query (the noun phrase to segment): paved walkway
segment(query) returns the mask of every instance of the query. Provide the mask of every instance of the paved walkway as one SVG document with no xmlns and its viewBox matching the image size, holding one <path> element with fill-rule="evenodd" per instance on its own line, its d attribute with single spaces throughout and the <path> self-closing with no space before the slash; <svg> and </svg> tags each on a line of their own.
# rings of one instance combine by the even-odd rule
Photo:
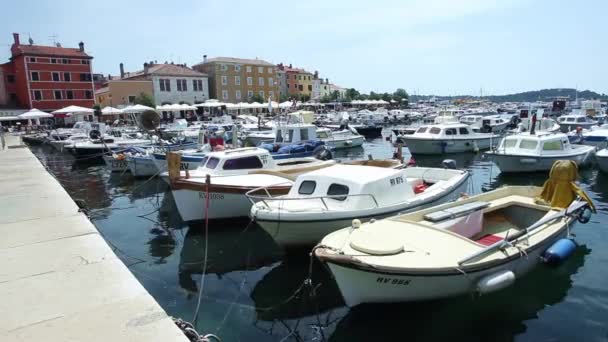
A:
<svg viewBox="0 0 608 342">
<path fill-rule="evenodd" d="M 187 340 L 163 310 L 112 251 L 86 216 L 79 212 L 77 206 L 63 188 L 45 169 L 27 147 L 0 150 L 0 341 L 6 342 L 11 341 L 104 341 L 157 341 L 170 342 Z M 6 135 L 7 145 L 14 147 L 20 143 L 18 137 Z"/>
</svg>

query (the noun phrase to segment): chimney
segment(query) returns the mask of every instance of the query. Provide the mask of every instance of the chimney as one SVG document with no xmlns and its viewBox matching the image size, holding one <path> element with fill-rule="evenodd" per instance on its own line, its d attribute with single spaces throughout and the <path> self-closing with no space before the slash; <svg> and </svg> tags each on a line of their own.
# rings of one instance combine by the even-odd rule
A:
<svg viewBox="0 0 608 342">
<path fill-rule="evenodd" d="M 207 63 L 207 55 L 203 55 L 203 63 Z"/>
<path fill-rule="evenodd" d="M 14 43 L 14 45 L 19 46 L 20 44 L 19 33 L 13 33 Z"/>
<path fill-rule="evenodd" d="M 121 79 L 123 79 L 125 75 L 124 68 L 124 67 L 123 63 L 121 63 L 119 64 L 120 70 L 120 75 Z"/>
<path fill-rule="evenodd" d="M 326 80 L 326 84 L 329 84 L 329 79 L 328 78 L 324 79 Z"/>
<path fill-rule="evenodd" d="M 110 74 L 108 74 L 108 80 L 112 80 L 112 75 Z"/>
<path fill-rule="evenodd" d="M 320 72 L 316 71 L 314 73 L 314 78 L 315 80 L 319 78 L 319 73 Z"/>
<path fill-rule="evenodd" d="M 81 40 L 78 45 L 79 45 L 79 50 L 80 52 L 84 52 L 84 44 Z"/>
<path fill-rule="evenodd" d="M 290 62 L 289 66 L 290 70 L 292 68 L 292 64 Z"/>
<path fill-rule="evenodd" d="M 144 70 L 144 74 L 147 74 L 148 73 L 149 65 L 146 61 L 143 65 Z"/>
</svg>

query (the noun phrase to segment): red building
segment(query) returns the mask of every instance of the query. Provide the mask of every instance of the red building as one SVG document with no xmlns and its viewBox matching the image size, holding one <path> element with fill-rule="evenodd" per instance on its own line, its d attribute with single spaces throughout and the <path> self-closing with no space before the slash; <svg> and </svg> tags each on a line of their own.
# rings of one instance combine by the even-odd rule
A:
<svg viewBox="0 0 608 342">
<path fill-rule="evenodd" d="M 80 42 L 78 48 L 33 45 L 31 38 L 28 45 L 21 44 L 19 34 L 13 32 L 14 42 L 11 48 L 11 57 L 8 63 L 0 65 L 4 79 L 7 105 L 22 108 L 35 108 L 45 111 L 50 111 L 73 105 L 91 108 L 94 104 L 94 89 L 91 62 L 93 58 L 84 51 L 84 43 Z"/>
</svg>

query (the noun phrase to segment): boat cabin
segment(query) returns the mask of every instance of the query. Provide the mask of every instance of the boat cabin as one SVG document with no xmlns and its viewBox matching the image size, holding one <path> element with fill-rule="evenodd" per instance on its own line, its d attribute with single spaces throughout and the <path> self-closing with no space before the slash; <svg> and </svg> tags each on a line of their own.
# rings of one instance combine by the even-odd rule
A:
<svg viewBox="0 0 608 342">
<path fill-rule="evenodd" d="M 294 124 L 279 125 L 273 128 L 274 136 L 275 138 L 274 143 L 296 143 L 302 141 L 315 140 L 317 136 L 317 126 L 310 124 L 296 123 Z"/>
<path fill-rule="evenodd" d="M 470 136 L 474 134 L 473 130 L 469 126 L 465 124 L 451 124 L 449 125 L 426 125 L 419 127 L 413 135 L 414 136 L 422 136 L 432 138 L 465 138 Z"/>
<path fill-rule="evenodd" d="M 561 154 L 565 152 L 569 152 L 572 148 L 567 135 L 561 133 L 557 134 L 551 133 L 531 135 L 528 133 L 514 135 L 505 137 L 500 144 L 497 151 L 500 153 L 522 155 L 536 155 L 540 156 L 545 155 L 550 155 Z"/>
<path fill-rule="evenodd" d="M 368 166 L 350 165 L 335 165 L 330 167 L 313 171 L 299 176 L 290 191 L 285 197 L 303 199 L 309 198 L 318 200 L 318 205 L 336 208 L 369 208 L 386 206 L 403 201 L 404 198 L 415 196 L 413 188 L 423 181 L 419 178 L 407 178 L 404 170 Z"/>
<path fill-rule="evenodd" d="M 466 115 L 459 118 L 460 123 L 462 123 L 470 125 L 474 124 L 482 120 L 484 116 L 480 115 Z"/>
<path fill-rule="evenodd" d="M 589 118 L 585 115 L 579 114 L 572 114 L 568 115 L 564 115 L 559 117 L 558 119 L 558 123 L 563 124 L 591 124 L 595 123 L 594 121 Z"/>
</svg>

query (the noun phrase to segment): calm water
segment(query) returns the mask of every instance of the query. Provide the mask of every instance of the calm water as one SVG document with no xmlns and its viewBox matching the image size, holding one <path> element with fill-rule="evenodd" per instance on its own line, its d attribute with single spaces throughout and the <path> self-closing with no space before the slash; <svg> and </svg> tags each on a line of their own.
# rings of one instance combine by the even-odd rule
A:
<svg viewBox="0 0 608 342">
<path fill-rule="evenodd" d="M 244 220 L 212 223 L 210 227 L 207 270 L 201 307 L 197 324 L 199 332 L 219 334 L 223 341 L 277 341 L 281 340 L 324 341 L 430 340 L 503 341 L 519 340 L 542 341 L 608 341 L 608 232 L 607 228 L 608 176 L 592 168 L 582 171 L 581 185 L 596 202 L 599 211 L 587 225 L 577 224 L 574 231 L 579 245 L 574 255 L 558 267 L 541 267 L 506 290 L 482 297 L 466 297 L 423 303 L 362 306 L 352 310 L 345 307 L 336 286 L 327 272 L 316 263 L 312 269 L 314 293 L 307 287 L 301 287 L 309 272 L 307 252 L 284 254 L 262 230 Z M 204 227 L 183 224 L 166 184 L 159 180 L 135 180 L 128 175 L 110 175 L 102 165 L 75 163 L 72 157 L 43 146 L 31 148 L 57 177 L 73 198 L 85 204 L 94 223 L 125 264 L 171 316 L 192 320 L 196 305 L 204 258 Z M 472 172 L 469 193 L 479 193 L 507 184 L 541 184 L 547 176 L 540 174 L 504 177 L 492 164 L 473 154 L 450 155 L 458 164 Z M 375 139 L 362 148 L 339 152 L 337 158 L 360 159 L 372 154 L 375 158 L 389 158 L 392 154 L 391 144 L 381 139 Z M 443 158 L 416 158 L 419 165 L 438 166 Z"/>
</svg>

